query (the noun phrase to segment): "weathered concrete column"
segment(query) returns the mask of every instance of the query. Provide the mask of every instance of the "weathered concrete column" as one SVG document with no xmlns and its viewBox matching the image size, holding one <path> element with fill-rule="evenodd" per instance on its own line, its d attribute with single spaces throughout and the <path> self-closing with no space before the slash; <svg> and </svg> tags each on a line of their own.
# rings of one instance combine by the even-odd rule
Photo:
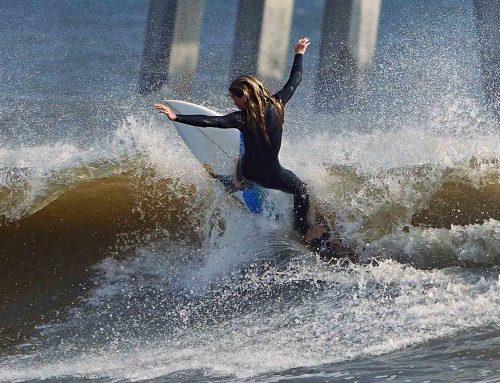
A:
<svg viewBox="0 0 500 383">
<path fill-rule="evenodd" d="M 290 57 L 290 36 L 293 13 L 293 0 L 240 0 L 238 4 L 233 52 L 230 72 L 231 80 L 243 74 L 254 74 L 266 81 L 277 81 L 282 79 L 287 66 L 287 61 Z"/>
<path fill-rule="evenodd" d="M 316 86 L 316 96 L 318 109 L 326 109 L 337 111 L 352 107 L 366 89 L 369 82 L 377 39 L 381 0 L 327 0 L 325 6 L 320 47 L 319 64 Z"/>
<path fill-rule="evenodd" d="M 474 0 L 474 4 L 476 20 L 477 32 L 481 55 L 482 83 L 488 105 L 496 117 L 500 120 L 500 0 Z"/>
<path fill-rule="evenodd" d="M 151 0 L 150 3 L 145 42 L 140 73 L 139 88 L 140 93 L 145 94 L 159 90 L 167 81 L 178 91 L 184 93 L 191 93 L 192 84 L 197 70 L 199 54 L 199 38 L 204 4 L 204 0 Z"/>
<path fill-rule="evenodd" d="M 368 85 L 371 75 L 376 46 L 378 35 L 379 21 L 381 6 L 381 0 L 354 0 L 351 12 L 350 37 L 350 45 L 354 54 L 356 62 L 357 82 L 358 91 L 365 91 Z"/>
</svg>

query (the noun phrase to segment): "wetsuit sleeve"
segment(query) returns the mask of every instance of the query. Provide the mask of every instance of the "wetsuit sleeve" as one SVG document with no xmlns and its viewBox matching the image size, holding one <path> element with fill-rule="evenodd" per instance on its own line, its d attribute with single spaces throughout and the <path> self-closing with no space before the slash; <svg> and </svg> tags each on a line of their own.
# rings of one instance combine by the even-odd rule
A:
<svg viewBox="0 0 500 383">
<path fill-rule="evenodd" d="M 191 115 L 177 115 L 176 121 L 185 124 L 200 127 L 206 127 L 229 128 L 235 128 L 240 129 L 244 124 L 244 117 L 242 112 L 238 111 L 222 116 Z"/>
<path fill-rule="evenodd" d="M 294 57 L 294 61 L 292 67 L 289 79 L 284 86 L 283 89 L 276 93 L 274 97 L 281 101 L 284 105 L 287 103 L 294 93 L 297 87 L 300 83 L 302 78 L 302 74 L 303 54 L 296 54 Z"/>
</svg>

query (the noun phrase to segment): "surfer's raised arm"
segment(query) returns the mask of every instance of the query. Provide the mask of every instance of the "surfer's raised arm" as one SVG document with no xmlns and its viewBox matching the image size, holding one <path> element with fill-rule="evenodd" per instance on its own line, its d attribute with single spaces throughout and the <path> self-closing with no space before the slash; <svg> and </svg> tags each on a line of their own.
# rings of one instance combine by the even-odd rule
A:
<svg viewBox="0 0 500 383">
<path fill-rule="evenodd" d="M 286 104 L 292 96 L 300 83 L 302 78 L 302 73 L 303 55 L 307 50 L 307 49 L 310 44 L 310 39 L 306 37 L 301 39 L 300 39 L 294 48 L 295 53 L 294 60 L 291 71 L 289 79 L 284 86 L 283 89 L 276 93 L 274 97 L 281 101 L 284 104 Z"/>
<path fill-rule="evenodd" d="M 155 104 L 154 106 L 157 111 L 167 116 L 169 120 L 178 122 L 189 125 L 200 127 L 236 128 L 238 128 L 244 125 L 244 113 L 240 111 L 235 112 L 222 116 L 192 115 L 185 115 L 175 114 L 167 105 L 161 104 Z"/>
</svg>

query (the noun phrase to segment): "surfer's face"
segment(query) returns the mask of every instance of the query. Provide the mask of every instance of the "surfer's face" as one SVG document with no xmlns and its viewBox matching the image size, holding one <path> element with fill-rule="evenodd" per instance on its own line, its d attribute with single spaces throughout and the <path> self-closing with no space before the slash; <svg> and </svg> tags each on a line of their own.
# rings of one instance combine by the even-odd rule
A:
<svg viewBox="0 0 500 383">
<path fill-rule="evenodd" d="M 239 97 L 231 93 L 230 94 L 231 98 L 232 98 L 235 105 L 235 106 L 241 110 L 245 110 L 245 105 L 246 105 L 244 96 Z"/>
</svg>

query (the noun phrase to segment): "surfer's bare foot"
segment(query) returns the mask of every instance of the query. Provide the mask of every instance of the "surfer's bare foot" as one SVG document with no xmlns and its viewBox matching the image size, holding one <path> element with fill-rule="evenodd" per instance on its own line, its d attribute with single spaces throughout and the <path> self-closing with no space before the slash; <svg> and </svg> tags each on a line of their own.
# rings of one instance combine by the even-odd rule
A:
<svg viewBox="0 0 500 383">
<path fill-rule="evenodd" d="M 310 242 L 320 237 L 328 231 L 328 229 L 326 225 L 322 223 L 319 223 L 309 228 L 304 238 L 306 242 Z"/>
<path fill-rule="evenodd" d="M 209 164 L 205 163 L 204 162 L 203 167 L 212 177 L 215 173 L 213 171 L 212 167 Z"/>
</svg>

